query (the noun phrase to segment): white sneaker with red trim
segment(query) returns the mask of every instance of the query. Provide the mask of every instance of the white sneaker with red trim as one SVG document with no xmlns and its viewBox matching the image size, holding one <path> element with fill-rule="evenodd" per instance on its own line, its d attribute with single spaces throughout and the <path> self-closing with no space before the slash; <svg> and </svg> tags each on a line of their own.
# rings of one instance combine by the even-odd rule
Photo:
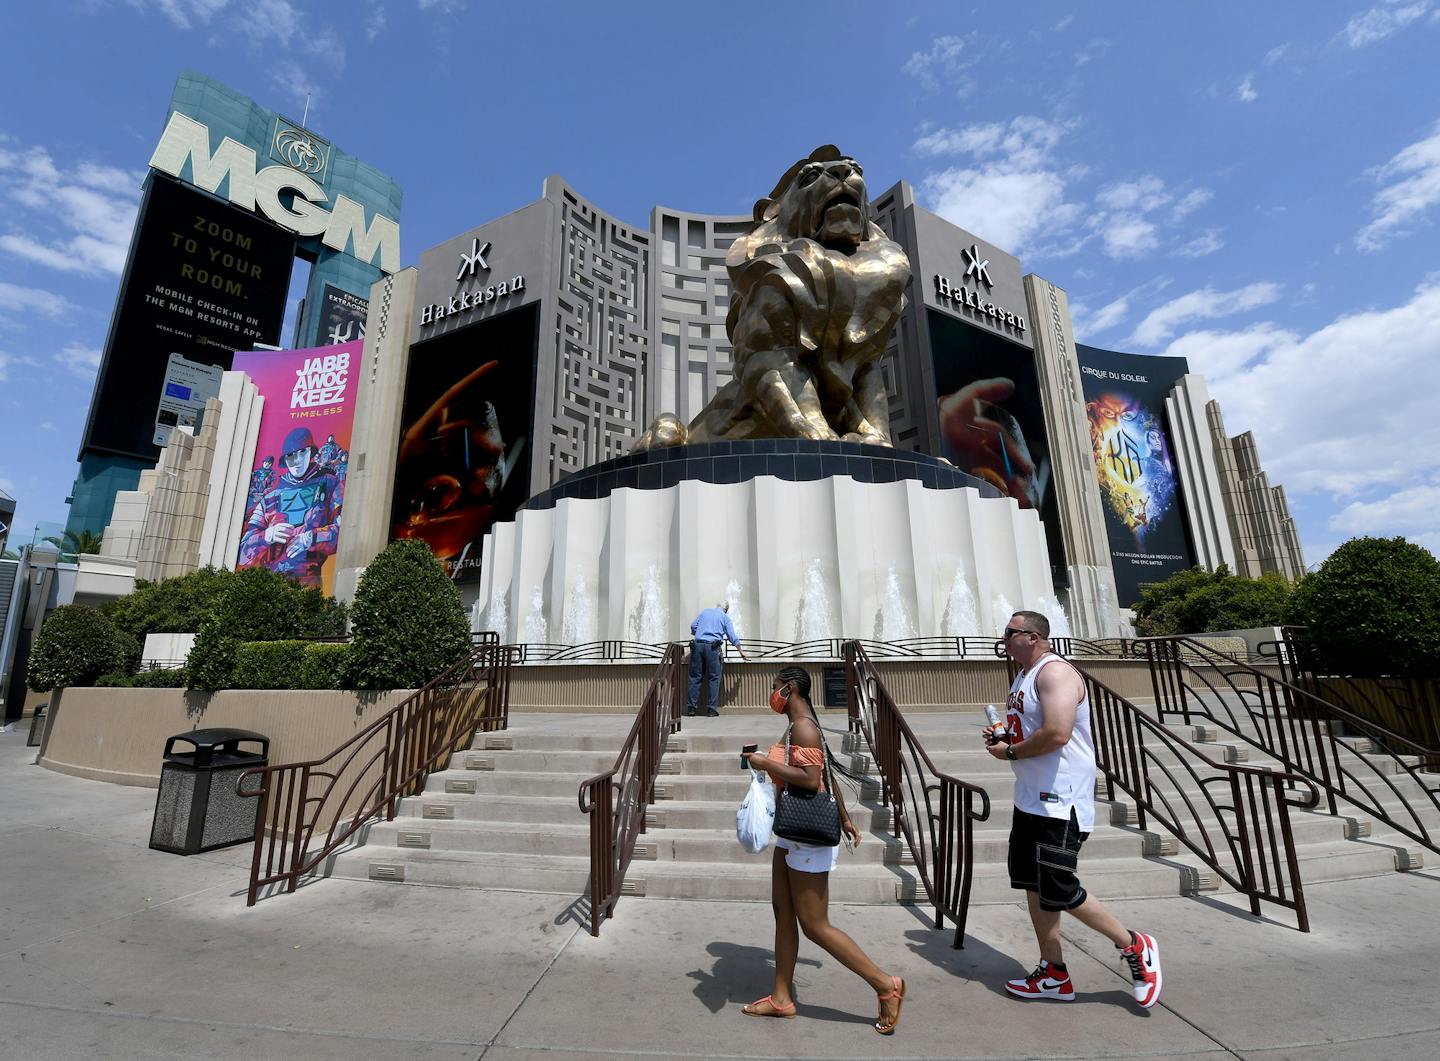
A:
<svg viewBox="0 0 1440 1061">
<path fill-rule="evenodd" d="M 1152 936 L 1132 931 L 1134 941 L 1131 946 L 1121 949 L 1121 955 L 1128 964 L 1132 979 L 1133 997 L 1140 1006 L 1147 1009 L 1153 1007 L 1159 999 L 1163 983 L 1158 943 Z"/>
<path fill-rule="evenodd" d="M 1049 999 L 1065 1001 L 1073 1001 L 1075 997 L 1073 984 L 1067 971 L 1054 970 L 1046 960 L 1042 959 L 1030 975 L 1024 978 L 1008 980 L 1005 986 L 1008 992 L 1016 997 L 1030 999 Z"/>
</svg>

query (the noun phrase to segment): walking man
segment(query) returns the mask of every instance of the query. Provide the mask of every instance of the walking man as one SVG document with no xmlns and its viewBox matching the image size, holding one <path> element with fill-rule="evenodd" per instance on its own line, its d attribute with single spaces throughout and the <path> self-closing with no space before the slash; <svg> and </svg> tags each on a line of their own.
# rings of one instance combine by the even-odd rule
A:
<svg viewBox="0 0 1440 1061">
<path fill-rule="evenodd" d="M 718 702 L 723 664 L 722 640 L 728 639 L 740 653 L 742 659 L 746 658 L 733 624 L 728 615 L 729 601 L 722 601 L 713 607 L 702 610 L 691 625 L 693 639 L 689 665 L 686 715 L 691 717 L 697 714 L 702 678 L 708 678 L 708 717 L 718 717 Z"/>
<path fill-rule="evenodd" d="M 1006 990 L 1019 998 L 1074 1000 L 1074 987 L 1063 959 L 1060 930 L 1061 911 L 1067 911 L 1083 923 L 1110 939 L 1129 968 L 1135 1001 L 1146 1010 L 1159 1001 L 1162 985 L 1159 949 L 1154 937 L 1129 930 L 1080 885 L 1076 872 L 1079 849 L 1093 828 L 1096 767 L 1087 688 L 1077 670 L 1050 650 L 1048 618 L 1034 611 L 1017 611 L 1011 617 L 1003 635 L 1006 652 L 1021 668 L 1009 691 L 1003 739 L 987 736 L 991 756 L 1011 761 L 1015 776 L 1014 811 L 1008 859 L 1012 887 L 1026 892 L 1029 911 L 1039 946 L 1041 960 L 1028 977 L 1007 981 Z"/>
</svg>

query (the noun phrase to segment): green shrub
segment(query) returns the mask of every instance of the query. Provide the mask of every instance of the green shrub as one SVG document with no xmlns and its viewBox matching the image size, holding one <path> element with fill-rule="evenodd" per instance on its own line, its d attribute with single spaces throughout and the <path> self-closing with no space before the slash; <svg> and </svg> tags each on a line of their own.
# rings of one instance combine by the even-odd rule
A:
<svg viewBox="0 0 1440 1061">
<path fill-rule="evenodd" d="M 1291 599 L 1286 621 L 1308 627 L 1313 644 L 1328 670 L 1354 676 L 1440 677 L 1440 561 L 1420 546 L 1399 537 L 1388 539 L 1368 537 L 1352 539 L 1336 549 L 1317 571 L 1304 578 Z"/>
<path fill-rule="evenodd" d="M 197 633 L 203 621 L 213 610 L 233 572 L 207 567 L 188 574 L 152 582 L 139 579 L 133 592 L 124 597 L 104 603 L 101 608 L 118 626 L 141 640 L 150 633 Z"/>
<path fill-rule="evenodd" d="M 1135 608 L 1137 634 L 1144 636 L 1162 636 L 1275 626 L 1283 622 L 1293 587 L 1283 576 L 1270 572 L 1254 580 L 1233 575 L 1222 565 L 1214 573 L 1197 567 L 1177 573 L 1168 579 L 1145 590 Z"/>
<path fill-rule="evenodd" d="M 191 687 L 213 691 L 233 687 L 237 647 L 246 642 L 273 642 L 309 636 L 333 636 L 344 632 L 345 608 L 316 590 L 303 588 L 277 573 L 261 568 L 240 570 L 229 576 L 209 613 L 202 621 L 186 667 Z"/>
<path fill-rule="evenodd" d="M 343 643 L 307 642 L 305 647 L 300 667 L 299 679 L 295 687 L 309 690 L 344 689 L 347 675 L 350 646 Z"/>
<path fill-rule="evenodd" d="M 93 682 L 95 688 L 127 688 L 132 686 L 132 677 L 117 672 L 102 675 Z"/>
<path fill-rule="evenodd" d="M 445 671 L 470 650 L 469 619 L 456 589 L 427 545 L 414 539 L 393 542 L 363 571 L 351 610 L 353 641 L 350 648 L 347 673 L 349 687 L 359 689 L 418 688 Z"/>
<path fill-rule="evenodd" d="M 187 683 L 187 675 L 183 668 L 159 669 L 141 672 L 130 677 L 129 682 L 132 687 L 143 688 L 185 688 Z"/>
<path fill-rule="evenodd" d="M 236 645 L 235 660 L 229 687 L 239 689 L 270 690 L 299 688 L 298 683 L 306 642 L 299 640 L 249 642 Z"/>
<path fill-rule="evenodd" d="M 27 682 L 32 691 L 47 692 L 59 687 L 92 685 L 102 675 L 124 671 L 135 640 L 123 634 L 108 617 L 94 609 L 77 605 L 59 607 L 45 620 L 28 663 Z"/>
</svg>

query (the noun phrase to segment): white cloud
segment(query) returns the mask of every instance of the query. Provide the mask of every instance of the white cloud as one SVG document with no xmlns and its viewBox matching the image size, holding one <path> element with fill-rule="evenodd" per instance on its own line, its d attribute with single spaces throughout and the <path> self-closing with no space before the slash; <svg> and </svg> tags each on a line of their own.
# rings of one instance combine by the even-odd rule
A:
<svg viewBox="0 0 1440 1061">
<path fill-rule="evenodd" d="M 1219 234 L 1219 230 L 1211 228 L 1206 230 L 1198 237 L 1186 243 L 1177 249 L 1176 253 L 1184 257 L 1195 258 L 1202 257 L 1220 250 L 1225 245 Z"/>
<path fill-rule="evenodd" d="M 1176 202 L 1171 212 L 1171 221 L 1179 221 L 1210 201 L 1213 197 L 1213 193 L 1204 188 L 1197 188 L 1192 190 Z"/>
<path fill-rule="evenodd" d="M 1090 41 L 1075 55 L 1074 63 L 1077 68 L 1086 65 L 1092 61 L 1105 55 L 1114 44 L 1109 40 L 1097 38 Z"/>
<path fill-rule="evenodd" d="M 154 10 L 166 17 L 179 29 L 191 29 L 198 23 L 208 22 L 214 15 L 226 6 L 227 0 L 129 0 L 130 5 L 141 10 Z"/>
<path fill-rule="evenodd" d="M 1110 302 L 1092 314 L 1088 312 L 1088 308 L 1078 303 L 1072 304 L 1072 318 L 1077 336 L 1082 341 L 1088 341 L 1090 336 L 1101 334 L 1125 318 L 1129 311 L 1129 296 L 1123 296 Z"/>
<path fill-rule="evenodd" d="M 1068 126 L 1032 116 L 1020 116 L 1007 123 L 993 123 L 954 129 L 940 129 L 920 138 L 913 147 L 922 156 L 970 155 L 973 162 L 928 174 L 921 182 L 922 192 L 941 216 L 1016 254 L 1043 226 L 1052 232 L 1064 230 L 1078 218 L 1079 208 L 1065 201 L 1065 178 L 1051 155 L 1067 131 Z"/>
<path fill-rule="evenodd" d="M 1238 84 L 1233 98 L 1239 102 L 1248 104 L 1258 99 L 1258 92 L 1254 89 L 1253 75 L 1248 75 Z"/>
<path fill-rule="evenodd" d="M 1131 214 L 1113 214 L 1105 219 L 1101 228 L 1101 234 L 1107 254 L 1113 258 L 1138 258 L 1159 245 L 1155 227 L 1152 223 L 1140 216 Z"/>
<path fill-rule="evenodd" d="M 1371 206 L 1376 217 L 1356 236 L 1356 243 L 1363 250 L 1372 251 L 1381 249 L 1392 239 L 1406 234 L 1430 208 L 1440 203 L 1440 122 L 1428 137 L 1406 147 L 1375 173 L 1378 181 L 1391 182 L 1376 194 Z"/>
<path fill-rule="evenodd" d="M 1329 525 L 1332 530 L 1353 535 L 1371 535 L 1390 536 L 1420 532 L 1440 533 L 1436 528 L 1440 518 L 1440 482 L 1404 488 L 1379 499 L 1367 501 L 1353 501 L 1330 518 Z"/>
<path fill-rule="evenodd" d="M 1266 65 L 1273 65 L 1279 61 L 1288 51 L 1291 43 L 1287 42 L 1270 49 L 1263 58 Z"/>
<path fill-rule="evenodd" d="M 28 313 L 35 313 L 52 318 L 57 318 L 76 307 L 63 296 L 42 289 L 25 287 L 0 281 L 0 310 Z"/>
<path fill-rule="evenodd" d="M 1282 346 L 1295 343 L 1298 337 L 1293 333 L 1279 328 L 1271 323 L 1265 322 L 1240 331 L 1224 332 L 1205 330 L 1187 333 L 1173 341 L 1163 353 L 1167 356 L 1185 357 L 1193 370 L 1213 379 L 1227 378 Z"/>
<path fill-rule="evenodd" d="M 79 343 L 70 343 L 55 355 L 55 361 L 62 365 L 75 375 L 85 379 L 93 378 L 100 364 L 102 353 L 99 349 L 87 347 Z"/>
<path fill-rule="evenodd" d="M 1145 347 L 1153 346 L 1165 341 L 1183 324 L 1191 321 L 1219 318 L 1250 310 L 1275 301 L 1280 297 L 1281 285 L 1269 282 L 1258 282 L 1233 291 L 1220 292 L 1208 287 L 1175 298 L 1153 310 L 1141 321 L 1127 341 L 1130 344 Z"/>
<path fill-rule="evenodd" d="M 387 15 L 383 0 L 367 0 L 365 23 L 365 31 L 366 39 L 372 41 L 382 34 L 387 27 Z"/>
<path fill-rule="evenodd" d="M 1062 32 L 1070 26 L 1076 18 L 1076 14 L 1072 12 L 1059 20 L 1053 27 L 1053 32 L 1057 33 Z"/>
<path fill-rule="evenodd" d="M 62 170 L 43 146 L 21 149 L 0 148 L 0 198 L 12 204 L 6 224 L 12 231 L 0 237 L 0 251 L 56 270 L 84 273 L 120 273 L 128 250 L 143 174 L 84 161 L 68 170 Z M 22 217 L 32 231 L 18 231 Z"/>
<path fill-rule="evenodd" d="M 927 90 L 933 92 L 940 88 L 942 78 L 947 79 L 957 77 L 967 66 L 974 65 L 963 56 L 968 42 L 960 36 L 945 35 L 933 40 L 928 50 L 914 52 L 902 67 L 902 71 L 914 78 Z"/>
<path fill-rule="evenodd" d="M 13 355 L 0 351 L 0 382 L 8 381 L 10 368 L 16 366 L 35 366 L 39 363 L 33 358 L 22 355 Z"/>
<path fill-rule="evenodd" d="M 1121 182 L 1107 186 L 1097 193 L 1096 200 L 1101 204 L 1111 209 L 1151 211 L 1169 200 L 1165 193 L 1164 181 L 1152 175 L 1145 175 L 1133 181 Z"/>
<path fill-rule="evenodd" d="M 1430 0 L 1416 0 L 1409 2 L 1402 0 L 1389 0 L 1384 4 L 1370 9 L 1351 18 L 1339 35 L 1339 39 L 1353 49 L 1357 49 L 1384 40 L 1420 18 L 1429 10 Z"/>
<path fill-rule="evenodd" d="M 1440 282 L 1423 286 L 1403 305 L 1344 316 L 1308 335 L 1290 334 L 1265 323 L 1227 335 L 1215 334 L 1190 346 L 1188 335 L 1171 344 L 1169 352 L 1184 352 L 1208 378 L 1231 431 L 1255 430 L 1267 472 L 1290 492 L 1321 491 L 1352 499 L 1390 487 L 1397 500 L 1369 500 L 1382 516 L 1364 517 L 1360 508 L 1345 517 L 1345 528 L 1358 529 L 1365 519 L 1412 512 L 1413 498 L 1406 491 L 1440 482 L 1440 417 L 1435 416 L 1434 399 L 1440 380 L 1434 353 L 1440 346 Z M 1440 522 L 1432 513 L 1429 528 Z"/>
</svg>

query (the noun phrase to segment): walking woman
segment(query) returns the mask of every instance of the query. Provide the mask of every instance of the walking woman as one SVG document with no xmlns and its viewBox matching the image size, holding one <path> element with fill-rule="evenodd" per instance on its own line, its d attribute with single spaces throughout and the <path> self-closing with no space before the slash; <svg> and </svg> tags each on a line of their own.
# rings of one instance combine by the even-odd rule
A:
<svg viewBox="0 0 1440 1061">
<path fill-rule="evenodd" d="M 775 976 L 773 993 L 742 1008 L 744 1013 L 754 1016 L 793 1018 L 796 1014 L 793 984 L 800 932 L 866 981 L 877 994 L 879 1013 L 873 1028 L 882 1035 L 892 1034 L 898 1022 L 906 988 L 905 981 L 880 969 L 845 932 L 828 922 L 828 877 L 838 860 L 838 847 L 816 847 L 777 837 L 772 864 L 772 905 L 775 918 Z M 773 680 L 769 706 L 777 713 L 787 715 L 790 724 L 785 736 L 765 754 L 752 753 L 748 759 L 752 768 L 767 771 L 782 795 L 786 786 L 818 791 L 827 788 L 823 738 L 810 701 L 811 677 L 803 667 L 786 667 Z M 849 841 L 858 845 L 861 838 L 849 815 L 837 786 L 831 786 L 839 807 L 842 828 Z"/>
</svg>

